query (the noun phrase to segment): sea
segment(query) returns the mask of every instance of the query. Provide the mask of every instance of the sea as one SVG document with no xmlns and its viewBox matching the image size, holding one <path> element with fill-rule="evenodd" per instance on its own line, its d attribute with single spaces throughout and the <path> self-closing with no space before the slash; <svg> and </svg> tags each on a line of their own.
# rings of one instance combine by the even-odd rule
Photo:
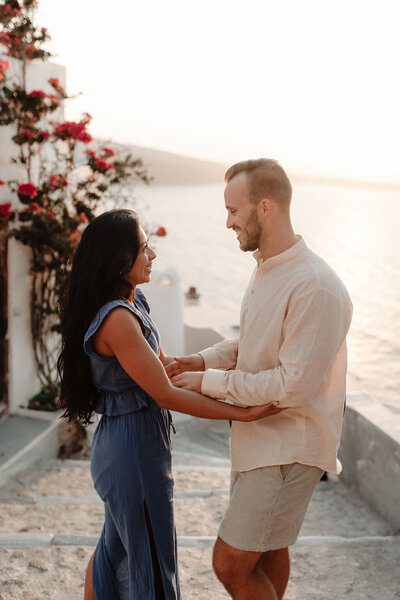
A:
<svg viewBox="0 0 400 600">
<path fill-rule="evenodd" d="M 369 395 L 388 406 L 394 412 L 400 414 L 400 254 L 398 242 L 400 237 L 400 191 L 374 188 L 308 183 L 298 183 L 293 185 L 292 222 L 296 233 L 301 234 L 309 248 L 318 254 L 330 264 L 346 285 L 352 299 L 354 310 L 352 325 L 348 337 L 349 371 Z M 134 205 L 150 231 L 162 225 L 167 229 L 167 237 L 153 238 L 157 255 L 155 267 L 161 269 L 173 266 L 179 272 L 183 291 L 194 286 L 200 295 L 199 303 L 203 311 L 209 316 L 210 326 L 216 326 L 226 335 L 237 330 L 241 301 L 256 263 L 251 253 L 244 253 L 239 249 L 235 234 L 225 226 L 226 218 L 223 195 L 223 185 L 152 185 L 136 187 Z"/>
</svg>

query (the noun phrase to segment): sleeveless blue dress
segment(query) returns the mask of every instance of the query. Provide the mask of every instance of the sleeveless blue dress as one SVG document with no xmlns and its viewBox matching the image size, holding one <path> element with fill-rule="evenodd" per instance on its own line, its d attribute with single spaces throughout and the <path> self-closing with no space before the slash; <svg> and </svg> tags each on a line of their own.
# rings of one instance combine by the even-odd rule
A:
<svg viewBox="0 0 400 600">
<path fill-rule="evenodd" d="M 93 320 L 84 338 L 84 350 L 89 357 L 93 381 L 101 393 L 95 410 L 102 415 L 93 438 L 91 461 L 91 471 L 95 488 L 105 505 L 105 522 L 95 553 L 93 567 L 93 584 L 96 600 L 155 600 L 154 569 L 157 569 L 162 582 L 164 600 L 180 600 L 177 564 L 177 548 L 173 514 L 173 481 L 171 473 L 171 444 L 170 437 L 171 417 L 169 411 L 158 406 L 152 398 L 128 376 L 115 357 L 106 357 L 96 354 L 93 345 L 93 337 L 110 311 L 119 306 L 123 306 L 132 312 L 138 320 L 145 338 L 155 353 L 159 355 L 159 338 L 157 330 L 149 315 L 149 308 L 142 292 L 136 289 L 134 306 L 123 300 L 111 301 L 102 307 Z M 153 556 L 150 540 L 153 540 Z"/>
</svg>

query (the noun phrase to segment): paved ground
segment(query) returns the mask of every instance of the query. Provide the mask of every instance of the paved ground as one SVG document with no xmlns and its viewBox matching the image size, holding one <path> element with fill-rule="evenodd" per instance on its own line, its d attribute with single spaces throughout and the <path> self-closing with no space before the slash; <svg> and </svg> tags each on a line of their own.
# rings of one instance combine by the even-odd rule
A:
<svg viewBox="0 0 400 600">
<path fill-rule="evenodd" d="M 84 571 L 102 527 L 103 509 L 93 489 L 87 460 L 72 461 L 46 460 L 15 476 L 0 491 L 0 600 L 77 600 L 83 597 Z M 332 481 L 319 483 L 308 512 L 298 543 L 292 550 L 292 575 L 284 600 L 400 600 L 400 537 L 393 534 L 386 522 L 374 513 L 359 497 L 340 482 Z M 182 434 L 173 442 L 176 448 L 174 461 L 176 522 L 179 539 L 179 562 L 183 600 L 221 600 L 229 598 L 212 573 L 211 566 L 212 544 L 228 499 L 229 470 L 225 450 L 219 459 L 212 453 L 200 453 L 200 446 L 187 453 L 187 442 Z M 196 447 L 197 438 L 189 429 L 185 433 Z M 198 441 L 205 444 L 200 434 Z"/>
</svg>

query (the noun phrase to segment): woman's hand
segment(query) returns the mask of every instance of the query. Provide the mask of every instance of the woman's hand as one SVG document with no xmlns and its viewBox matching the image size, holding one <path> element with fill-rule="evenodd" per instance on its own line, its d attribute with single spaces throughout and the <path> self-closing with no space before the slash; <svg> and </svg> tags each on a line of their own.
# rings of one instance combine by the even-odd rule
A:
<svg viewBox="0 0 400 600">
<path fill-rule="evenodd" d="M 175 357 L 173 361 L 169 362 L 166 368 L 167 375 L 171 378 L 176 375 L 189 371 L 204 371 L 205 365 L 204 360 L 200 354 L 194 354 L 181 357 Z"/>
<path fill-rule="evenodd" d="M 246 422 L 254 421 L 259 419 L 277 414 L 278 414 L 286 409 L 278 407 L 278 402 L 271 402 L 265 405 L 249 407 L 244 410 L 243 419 L 237 419 Z"/>
<path fill-rule="evenodd" d="M 174 386 L 201 393 L 202 379 L 203 381 L 204 371 L 196 372 L 190 372 L 190 371 L 171 377 L 171 381 Z"/>
</svg>

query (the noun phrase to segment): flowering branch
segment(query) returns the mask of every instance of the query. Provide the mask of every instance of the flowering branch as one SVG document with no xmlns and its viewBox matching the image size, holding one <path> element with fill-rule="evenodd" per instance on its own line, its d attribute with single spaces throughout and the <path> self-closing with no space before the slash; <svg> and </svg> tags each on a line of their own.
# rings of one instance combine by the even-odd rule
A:
<svg viewBox="0 0 400 600">
<path fill-rule="evenodd" d="M 86 112 L 78 122 L 51 120 L 63 101 L 70 98 L 56 77 L 49 78 L 45 89 L 26 90 L 26 66 L 32 59 L 46 61 L 50 55 L 43 47 L 49 36 L 46 29 L 36 27 L 33 20 L 36 0 L 5 0 L 0 5 L 0 42 L 5 48 L 7 56 L 18 59 L 21 70 L 19 81 L 9 79 L 10 61 L 0 59 L 0 126 L 14 125 L 14 133 L 11 138 L 17 149 L 17 155 L 10 160 L 24 169 L 25 175 L 23 181 L 7 181 L 10 194 L 15 200 L 0 205 L 0 236 L 4 238 L 9 235 L 9 225 L 12 221 L 10 234 L 19 241 L 30 248 L 32 253 L 32 288 L 31 321 L 34 351 L 39 378 L 52 397 L 56 397 L 58 388 L 54 358 L 57 354 L 58 340 L 58 288 L 69 267 L 69 261 L 79 240 L 83 229 L 101 206 L 105 195 L 109 198 L 123 186 L 139 181 L 149 183 L 150 179 L 140 159 L 127 154 L 118 155 L 114 148 L 107 146 L 99 148 L 87 147 L 94 140 L 88 130 L 92 117 Z M 160 227 L 156 235 L 166 236 L 165 228 Z"/>
</svg>

